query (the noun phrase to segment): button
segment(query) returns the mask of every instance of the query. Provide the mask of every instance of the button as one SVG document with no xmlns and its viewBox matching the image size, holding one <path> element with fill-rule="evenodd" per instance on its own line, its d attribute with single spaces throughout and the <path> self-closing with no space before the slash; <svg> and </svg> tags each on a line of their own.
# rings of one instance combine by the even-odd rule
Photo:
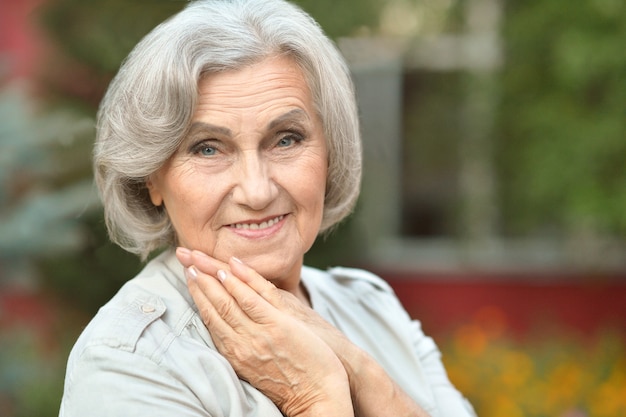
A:
<svg viewBox="0 0 626 417">
<path fill-rule="evenodd" d="M 142 305 L 141 309 L 143 313 L 152 313 L 155 311 L 155 307 L 151 305 L 147 304 L 143 305 Z"/>
</svg>

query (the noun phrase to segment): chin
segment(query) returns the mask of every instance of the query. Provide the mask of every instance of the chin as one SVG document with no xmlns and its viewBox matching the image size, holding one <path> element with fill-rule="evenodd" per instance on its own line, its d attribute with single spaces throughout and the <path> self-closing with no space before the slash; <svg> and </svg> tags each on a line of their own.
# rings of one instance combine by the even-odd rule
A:
<svg viewBox="0 0 626 417">
<path fill-rule="evenodd" d="M 258 272 L 262 276 L 266 279 L 276 283 L 283 282 L 287 280 L 294 279 L 294 275 L 299 281 L 300 273 L 300 269 L 302 265 L 302 258 L 298 261 L 291 261 L 287 262 L 284 257 L 277 258 L 275 257 L 262 257 L 250 257 L 249 259 L 243 258 L 242 261 Z"/>
</svg>

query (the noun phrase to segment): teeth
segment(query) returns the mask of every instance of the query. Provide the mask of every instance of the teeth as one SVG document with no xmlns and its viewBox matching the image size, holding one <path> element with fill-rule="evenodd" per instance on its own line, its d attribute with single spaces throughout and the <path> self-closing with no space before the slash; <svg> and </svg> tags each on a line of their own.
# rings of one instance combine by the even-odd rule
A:
<svg viewBox="0 0 626 417">
<path fill-rule="evenodd" d="M 284 216 L 282 215 L 267 221 L 265 221 L 259 224 L 257 223 L 247 224 L 249 223 L 243 224 L 242 223 L 231 225 L 231 227 L 234 227 L 238 229 L 251 230 L 255 230 L 264 229 L 272 226 L 284 218 Z"/>
</svg>

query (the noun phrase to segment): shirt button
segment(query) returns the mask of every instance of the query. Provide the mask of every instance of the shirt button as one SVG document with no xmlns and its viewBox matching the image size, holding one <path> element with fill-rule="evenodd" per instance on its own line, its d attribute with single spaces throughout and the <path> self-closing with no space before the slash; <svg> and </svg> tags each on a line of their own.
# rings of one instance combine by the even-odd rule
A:
<svg viewBox="0 0 626 417">
<path fill-rule="evenodd" d="M 146 305 L 142 305 L 141 309 L 143 313 L 151 313 L 155 311 L 155 307 L 151 305 L 147 304 Z"/>
</svg>

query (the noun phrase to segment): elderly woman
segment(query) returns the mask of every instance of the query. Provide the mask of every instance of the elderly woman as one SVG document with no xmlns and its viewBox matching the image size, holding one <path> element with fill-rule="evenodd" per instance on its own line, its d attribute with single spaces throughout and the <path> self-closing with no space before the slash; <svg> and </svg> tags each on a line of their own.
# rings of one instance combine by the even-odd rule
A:
<svg viewBox="0 0 626 417">
<path fill-rule="evenodd" d="M 449 382 L 435 345 L 408 316 L 385 281 L 364 271 L 344 268 L 321 271 L 303 266 L 303 258 L 318 235 L 342 220 L 355 205 L 360 177 L 360 141 L 354 95 L 348 69 L 339 54 L 314 21 L 300 9 L 281 0 L 211 0 L 195 2 L 147 35 L 133 50 L 109 88 L 100 108 L 94 158 L 95 173 L 111 238 L 122 247 L 145 258 L 155 250 L 166 248 L 100 310 L 79 338 L 69 358 L 60 416 L 441 416 L 473 416 L 472 408 Z"/>
</svg>

